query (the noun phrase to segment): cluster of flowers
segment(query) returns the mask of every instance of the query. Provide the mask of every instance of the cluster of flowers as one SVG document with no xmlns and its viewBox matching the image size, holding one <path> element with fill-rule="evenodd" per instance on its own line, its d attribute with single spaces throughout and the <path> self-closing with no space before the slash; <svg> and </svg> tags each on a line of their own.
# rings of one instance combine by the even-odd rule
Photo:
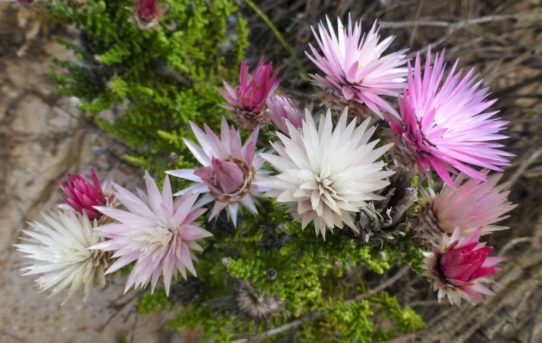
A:
<svg viewBox="0 0 542 343">
<path fill-rule="evenodd" d="M 103 284 L 105 275 L 134 262 L 125 288 L 156 286 L 161 275 L 167 294 L 173 278 L 180 274 L 186 278 L 186 269 L 195 276 L 195 252 L 203 250 L 197 242 L 212 235 L 195 221 L 212 205 L 208 219 L 213 221 L 223 210 L 236 227 L 240 205 L 253 215 L 258 213 L 255 198 L 269 196 L 291 207 L 292 216 L 301 221 L 303 227 L 313 224 L 316 234 L 325 238 L 326 232 L 346 227 L 358 231 L 353 218 L 361 209 L 383 198 L 377 193 L 389 184 L 388 179 L 393 173 L 380 158 L 395 145 L 395 152 L 427 179 L 434 170 L 446 185 L 440 193 L 425 190 L 418 232 L 434 248 L 425 256 L 426 274 L 431 279 L 440 299 L 447 297 L 452 304 L 459 304 L 462 298 L 473 302 L 492 292 L 485 285 L 498 270 L 499 258 L 489 256 L 492 248 L 480 242 L 480 236 L 505 227 L 495 226 L 513 206 L 506 201 L 508 193 L 498 184 L 501 174 L 489 175 L 489 171 L 501 171 L 510 155 L 496 142 L 507 137 L 500 133 L 508 123 L 494 118 L 496 113 L 486 111 L 495 101 L 486 99 L 490 91 L 482 87 L 473 70 L 463 74 L 455 63 L 446 74 L 443 51 L 433 58 L 429 48 L 423 68 L 419 53 L 412 66 L 403 51 L 385 54 L 394 37 L 381 40 L 377 24 L 363 35 L 360 22 L 344 27 L 339 19 L 336 31 L 329 20 L 313 30 L 318 47 L 310 46 L 307 56 L 323 73 L 312 78 L 323 90 L 324 98 L 346 108 L 335 118 L 330 110 L 315 119 L 308 109 L 303 113 L 291 98 L 278 91 L 279 83 L 271 65 L 260 61 L 250 75 L 246 62 L 241 64 L 238 87 L 225 83 L 220 93 L 228 103 L 224 106 L 237 116 L 239 126 L 253 131 L 243 145 L 239 130 L 223 118 L 219 135 L 206 125 L 189 124 L 198 143 L 185 139 L 185 143 L 201 166 L 195 169 L 170 170 L 166 174 L 193 181 L 193 185 L 173 195 L 168 175 L 161 192 L 149 174 L 145 175 L 146 193 L 139 191 L 137 195 L 116 184 L 102 185 L 92 170 L 90 182 L 81 176 L 71 176 L 62 187 L 68 208 L 44 217 L 44 223 L 33 223 L 22 244 L 16 246 L 30 261 L 26 274 L 40 274 L 39 286 L 56 292 L 67 287 L 70 295 L 81 286 L 87 291 L 94 284 Z M 373 113 L 388 124 L 395 144 L 378 145 L 379 139 L 370 140 L 377 128 L 370 125 L 370 117 L 358 123 L 356 114 L 350 121 L 348 108 Z M 260 128 L 272 129 L 271 122 L 277 129 L 271 152 L 256 152 Z M 399 111 L 387 101 L 398 97 Z M 262 169 L 266 161 L 276 172 Z"/>
</svg>

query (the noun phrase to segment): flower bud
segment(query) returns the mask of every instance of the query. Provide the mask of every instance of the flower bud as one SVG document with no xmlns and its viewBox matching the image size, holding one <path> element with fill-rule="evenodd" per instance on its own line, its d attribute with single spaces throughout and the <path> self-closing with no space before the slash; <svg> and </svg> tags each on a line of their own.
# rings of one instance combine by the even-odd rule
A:
<svg viewBox="0 0 542 343">
<path fill-rule="evenodd" d="M 158 0 L 137 0 L 136 5 L 134 9 L 134 16 L 136 21 L 138 25 L 141 29 L 149 29 L 157 25 L 159 21 L 163 15 L 163 10 L 158 4 Z"/>
<path fill-rule="evenodd" d="M 219 90 L 219 92 L 229 104 L 224 106 L 233 111 L 238 117 L 241 122 L 250 126 L 256 126 L 265 123 L 268 119 L 265 110 L 267 100 L 279 86 L 279 82 L 276 76 L 273 72 L 273 68 L 271 64 L 265 64 L 261 58 L 251 76 L 248 74 L 248 66 L 246 62 L 242 62 L 240 67 L 239 86 L 235 89 L 224 81 L 225 90 Z"/>
<path fill-rule="evenodd" d="M 240 189 L 244 182 L 245 176 L 243 170 L 234 162 L 226 161 L 222 161 L 218 159 L 213 158 L 212 164 L 215 177 L 218 185 L 223 192 L 228 193 L 233 193 Z"/>
<path fill-rule="evenodd" d="M 92 168 L 90 173 L 92 184 L 81 175 L 69 175 L 67 181 L 59 186 L 65 194 L 64 202 L 78 212 L 86 214 L 91 221 L 101 216 L 101 214 L 93 206 L 106 206 L 113 198 L 113 194 L 109 195 L 104 193 L 103 189 L 94 169 Z"/>
<path fill-rule="evenodd" d="M 211 165 L 197 169 L 194 174 L 200 177 L 214 194 L 220 198 L 233 198 L 237 196 L 239 192 L 243 191 L 246 185 L 250 183 L 251 179 L 250 172 L 242 162 L 243 161 L 226 161 L 213 157 Z"/>
<path fill-rule="evenodd" d="M 276 125 L 278 129 L 287 134 L 288 130 L 286 124 L 287 119 L 295 128 L 300 128 L 302 124 L 302 113 L 298 107 L 288 97 L 281 95 L 276 95 L 268 98 L 267 104 L 269 111 L 269 119 Z"/>
<path fill-rule="evenodd" d="M 482 243 L 478 240 L 483 229 L 479 228 L 470 236 L 463 240 L 460 239 L 460 229 L 456 229 L 451 237 L 444 235 L 439 245 L 434 245 L 432 253 L 426 254 L 425 262 L 426 276 L 433 279 L 433 288 L 439 291 L 438 295 L 439 301 L 446 297 L 448 298 L 451 304 L 461 304 L 461 298 L 472 302 L 482 300 L 482 295 L 493 295 L 492 291 L 483 285 L 489 281 L 486 277 L 491 276 L 501 270 L 495 266 L 502 260 L 497 257 L 488 257 L 493 248 Z"/>
</svg>

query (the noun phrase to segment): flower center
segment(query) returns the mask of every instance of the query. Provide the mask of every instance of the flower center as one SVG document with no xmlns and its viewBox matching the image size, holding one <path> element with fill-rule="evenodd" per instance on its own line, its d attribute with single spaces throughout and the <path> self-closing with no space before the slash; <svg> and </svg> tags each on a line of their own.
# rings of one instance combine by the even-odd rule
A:
<svg viewBox="0 0 542 343">
<path fill-rule="evenodd" d="M 173 234 L 172 230 L 164 225 L 160 224 L 158 224 L 155 229 L 156 230 L 154 234 L 153 233 L 153 237 L 154 238 L 149 237 L 151 243 L 153 238 L 155 243 L 158 243 L 164 245 L 164 244 L 168 244 Z"/>
<path fill-rule="evenodd" d="M 112 257 L 113 253 L 109 251 L 105 251 L 99 250 L 95 249 L 97 250 L 89 250 L 90 252 L 90 259 L 92 262 L 92 266 L 96 268 L 98 267 L 107 268 L 109 265 L 110 258 Z"/>
<path fill-rule="evenodd" d="M 215 183 L 218 187 L 210 190 L 211 195 L 218 201 L 229 203 L 238 201 L 247 193 L 249 192 L 251 184 L 254 178 L 255 174 L 255 169 L 247 164 L 247 163 L 241 160 L 229 157 L 231 158 L 226 159 L 225 162 L 232 162 L 236 164 L 239 169 L 243 172 L 243 179 L 239 186 L 235 191 L 225 192 L 223 188 L 219 186 L 215 176 Z"/>
<path fill-rule="evenodd" d="M 435 270 L 440 281 L 447 285 L 452 286 L 456 286 L 451 283 L 450 283 L 445 274 L 443 269 L 442 262 L 443 262 L 442 259 L 443 255 L 441 255 L 437 257 L 437 262 L 435 268 Z"/>
<path fill-rule="evenodd" d="M 336 193 L 332 186 L 333 186 L 333 182 L 327 177 L 315 176 L 317 177 L 315 177 L 318 188 L 320 195 L 322 195 L 326 194 L 332 197 L 333 198 L 335 198 L 337 194 Z"/>
<path fill-rule="evenodd" d="M 170 242 L 174 238 L 175 234 L 172 228 L 169 227 L 160 223 L 157 223 L 156 226 L 141 236 L 141 239 L 144 243 L 141 248 L 142 252 L 146 253 L 150 253 L 158 249 L 160 250 L 164 249 L 169 246 Z"/>
<path fill-rule="evenodd" d="M 328 176 L 323 176 L 320 172 L 320 175 L 315 175 L 311 187 L 313 194 L 318 191 L 318 202 L 311 201 L 313 209 L 318 213 L 320 213 L 326 208 L 340 215 L 341 211 L 337 203 L 343 201 L 342 197 L 337 192 L 334 188 L 334 183 L 332 179 Z"/>
<path fill-rule="evenodd" d="M 424 136 L 421 124 L 417 119 L 416 124 L 417 128 L 416 129 L 411 126 L 405 125 L 404 128 L 404 132 L 405 132 L 404 136 L 409 143 L 415 148 L 417 154 L 425 154 L 426 146 L 430 144 Z"/>
</svg>

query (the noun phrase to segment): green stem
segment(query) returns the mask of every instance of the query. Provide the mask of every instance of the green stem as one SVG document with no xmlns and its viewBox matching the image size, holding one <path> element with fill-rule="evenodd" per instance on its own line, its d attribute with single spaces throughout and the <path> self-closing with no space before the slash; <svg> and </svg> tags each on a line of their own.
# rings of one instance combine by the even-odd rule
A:
<svg viewBox="0 0 542 343">
<path fill-rule="evenodd" d="M 308 79 L 307 73 L 301 63 L 297 57 L 295 52 L 293 48 L 288 44 L 284 37 L 268 16 L 251 0 L 244 0 L 250 8 L 266 23 L 282 46 L 287 50 L 291 57 L 298 71 L 303 79 Z"/>
</svg>

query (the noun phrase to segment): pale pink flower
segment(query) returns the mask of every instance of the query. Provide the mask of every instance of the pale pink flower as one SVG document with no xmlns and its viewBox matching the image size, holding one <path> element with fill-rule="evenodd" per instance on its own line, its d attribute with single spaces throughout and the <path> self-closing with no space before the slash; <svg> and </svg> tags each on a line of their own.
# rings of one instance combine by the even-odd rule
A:
<svg viewBox="0 0 542 343">
<path fill-rule="evenodd" d="M 431 253 L 425 253 L 425 275 L 433 280 L 433 289 L 438 292 L 439 301 L 447 297 L 452 305 L 459 305 L 462 299 L 472 302 L 483 300 L 483 295 L 490 295 L 494 293 L 483 284 L 491 282 L 488 277 L 500 271 L 496 266 L 502 261 L 500 257 L 488 257 L 493 248 L 478 241 L 482 231 L 481 227 L 466 239 L 460 239 L 460 229 L 456 229 L 451 237 L 445 234 L 439 244 L 434 244 Z"/>
<path fill-rule="evenodd" d="M 443 233 L 452 234 L 455 228 L 459 229 L 462 236 L 468 236 L 480 227 L 483 235 L 498 230 L 508 229 L 506 226 L 500 226 L 494 224 L 507 218 L 505 214 L 516 206 L 507 201 L 509 191 L 504 191 L 504 185 L 497 185 L 503 174 L 497 174 L 488 177 L 486 181 L 471 179 L 466 180 L 463 174 L 453 181 L 460 186 L 456 189 L 445 186 L 439 194 L 435 195 L 432 191 L 428 196 L 429 200 L 423 210 L 421 229 L 431 236 L 435 234 L 439 236 Z"/>
<path fill-rule="evenodd" d="M 267 64 L 263 63 L 261 58 L 250 77 L 247 63 L 243 61 L 240 66 L 239 86 L 234 88 L 226 82 L 224 82 L 225 90 L 217 90 L 229 104 L 226 107 L 234 112 L 242 123 L 254 126 L 262 124 L 268 120 L 266 112 L 266 101 L 274 92 L 279 87 L 279 82 L 275 74 L 271 63 Z"/>
<path fill-rule="evenodd" d="M 308 109 L 300 129 L 295 128 L 290 122 L 286 122 L 288 130 L 287 135 L 277 132 L 280 142 L 272 144 L 277 154 L 261 154 L 279 173 L 262 180 L 259 184 L 269 188 L 267 195 L 276 198 L 278 202 L 291 205 L 293 214 L 301 219 L 303 229 L 312 222 L 317 235 L 321 234 L 325 240 L 326 231 L 347 226 L 353 230 L 358 231 L 353 219 L 355 214 L 368 205 L 368 201 L 382 199 L 382 197 L 374 193 L 390 184 L 387 179 L 394 172 L 383 170 L 386 163 L 377 160 L 392 146 L 390 144 L 377 148 L 378 140 L 369 141 L 376 127 L 369 127 L 370 118 L 358 125 L 355 119 L 347 123 L 348 109 L 345 109 L 335 126 L 332 122 L 332 116 L 329 110 L 325 116 L 321 116 L 317 127 Z"/>
<path fill-rule="evenodd" d="M 190 193 L 184 195 L 173 201 L 171 187 L 167 175 L 161 193 L 150 175 L 146 172 L 145 177 L 147 194 L 142 193 L 140 198 L 119 185 L 113 184 L 116 197 L 126 210 L 103 207 L 96 207 L 100 212 L 117 221 L 117 223 L 105 224 L 96 229 L 109 239 L 91 248 L 114 252 L 113 258 L 118 258 L 105 273 L 112 273 L 129 264 L 135 262 L 126 284 L 125 293 L 132 287 L 143 288 L 150 282 L 152 292 L 162 274 L 166 293 L 169 294 L 169 289 L 173 278 L 180 273 L 185 279 L 187 275 L 186 270 L 195 276 L 196 272 L 193 263 L 195 257 L 193 252 L 202 250 L 197 241 L 210 236 L 209 232 L 199 227 L 194 220 L 204 213 L 205 209 L 193 207 L 198 195 Z"/>
<path fill-rule="evenodd" d="M 192 186 L 176 194 L 183 194 L 187 192 L 206 193 L 197 203 L 203 205 L 215 201 L 209 220 L 214 218 L 225 208 L 230 219 L 236 226 L 239 204 L 241 204 L 251 212 L 257 215 L 257 210 L 252 197 L 263 189 L 254 183 L 262 175 L 260 169 L 265 161 L 255 153 L 256 145 L 259 129 L 255 128 L 243 147 L 241 143 L 240 133 L 233 126 L 229 126 L 225 118 L 223 118 L 220 138 L 205 124 L 204 128 L 205 132 L 193 123 L 189 123 L 200 145 L 200 147 L 187 139 L 183 140 L 195 157 L 204 166 L 197 169 L 169 170 L 168 174 L 196 182 Z"/>
<path fill-rule="evenodd" d="M 337 22 L 337 34 L 330 21 L 327 17 L 327 29 L 322 21 L 318 26 L 318 33 L 312 29 L 321 53 L 310 44 L 310 52 L 306 53 L 308 57 L 325 75 L 313 75 L 316 83 L 322 87 L 336 92 L 348 102 L 363 104 L 380 117 L 384 118 L 385 112 L 398 116 L 397 111 L 382 96 L 397 97 L 405 87 L 405 78 L 407 73 L 405 50 L 383 55 L 394 40 L 393 35 L 380 42 L 379 30 L 375 21 L 369 32 L 362 34 L 361 21 L 356 22 L 353 26 L 350 18 L 346 29 L 339 18 Z"/>
<path fill-rule="evenodd" d="M 269 118 L 276 126 L 280 130 L 285 133 L 289 132 L 288 131 L 285 121 L 288 120 L 295 128 L 300 128 L 302 124 L 302 111 L 295 105 L 291 99 L 283 95 L 274 95 L 267 100 L 267 104 L 269 111 Z"/>
<path fill-rule="evenodd" d="M 445 77 L 444 53 L 436 54 L 435 63 L 431 66 L 431 52 L 427 51 L 425 68 L 422 70 L 419 54 L 417 55 L 414 68 L 409 67 L 408 88 L 400 100 L 401 121 L 391 120 L 390 124 L 394 133 L 402 139 L 401 148 L 424 170 L 434 169 L 443 181 L 451 187 L 455 187 L 450 174 L 461 172 L 475 179 L 484 180 L 487 175 L 473 168 L 478 167 L 498 171 L 509 163 L 505 157 L 512 155 L 502 150 L 503 145 L 494 142 L 508 137 L 499 133 L 506 127 L 507 121 L 494 119 L 495 112 L 486 111 L 496 100 L 486 100 L 489 93 L 488 88 L 481 88 L 482 80 L 478 81 L 473 68 L 463 76 L 460 70 L 456 72 L 458 60 Z"/>
<path fill-rule="evenodd" d="M 113 196 L 107 189 L 108 185 L 105 186 L 107 192 L 105 192 L 99 179 L 94 169 L 91 167 L 90 176 L 92 183 L 91 183 L 84 177 L 78 174 L 72 175 L 68 175 L 68 180 L 60 185 L 60 187 L 66 196 L 64 200 L 65 203 L 78 212 L 86 214 L 91 221 L 101 216 L 101 215 L 93 206 L 105 206 L 111 203 Z"/>
</svg>

